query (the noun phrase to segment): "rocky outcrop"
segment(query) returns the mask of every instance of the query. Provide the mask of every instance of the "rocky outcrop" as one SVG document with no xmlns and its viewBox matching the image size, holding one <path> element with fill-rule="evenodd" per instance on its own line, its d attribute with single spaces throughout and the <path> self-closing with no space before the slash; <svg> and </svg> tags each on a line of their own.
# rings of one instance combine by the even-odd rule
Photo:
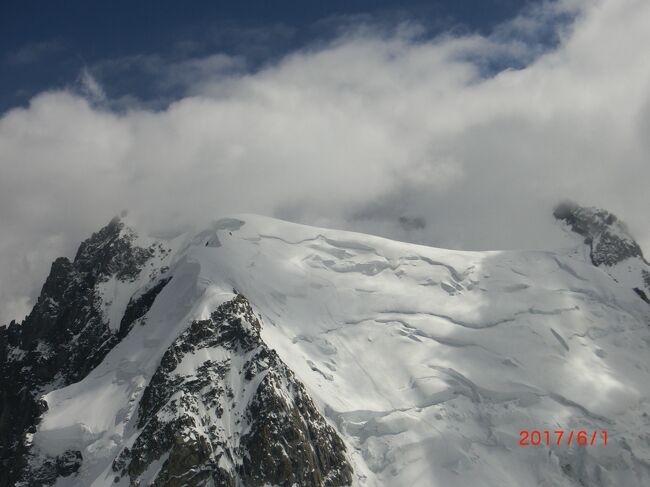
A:
<svg viewBox="0 0 650 487">
<path fill-rule="evenodd" d="M 350 484 L 352 470 L 346 458 L 344 444 L 335 431 L 320 414 L 302 385 L 273 350 L 269 349 L 260 337 L 261 324 L 245 297 L 239 295 L 218 307 L 208 320 L 193 322 L 165 353 L 139 404 L 138 421 L 139 434 L 132 447 L 124 449 L 113 465 L 117 480 L 126 475 L 133 486 L 146 482 L 159 486 L 245 485 L 250 487 L 267 485 L 336 486 Z M 154 473 L 149 470 L 157 461 L 160 467 Z"/>
<path fill-rule="evenodd" d="M 624 273 L 635 275 L 630 280 L 636 284 L 632 288 L 640 298 L 650 304 L 650 265 L 644 257 L 642 249 L 629 232 L 628 227 L 614 215 L 606 210 L 590 207 L 584 207 L 572 202 L 564 202 L 556 207 L 554 211 L 555 218 L 566 223 L 571 230 L 584 238 L 584 243 L 589 246 L 590 260 L 595 266 L 603 268 L 618 283 Z M 622 263 L 637 261 L 626 269 L 622 269 Z"/>
<path fill-rule="evenodd" d="M 116 218 L 81 244 L 73 261 L 63 257 L 55 260 L 33 310 L 20 325 L 13 322 L 7 327 L 0 327 L 0 487 L 18 485 L 27 468 L 31 434 L 35 431 L 39 417 L 48 406 L 39 398 L 44 392 L 79 381 L 93 369 L 119 341 L 120 335 L 109 328 L 103 313 L 101 298 L 98 293 L 98 285 L 112 277 L 119 281 L 133 281 L 138 277 L 145 264 L 159 249 L 153 247 L 143 248 L 134 244 L 136 236 L 120 219 Z M 56 459 L 45 459 L 41 465 L 36 465 L 27 485 L 32 485 L 37 477 L 39 484 L 49 484 L 58 476 L 72 475 L 81 464 L 81 452 L 70 451 Z M 150 306 L 165 281 L 138 299 L 130 309 L 130 317 L 141 317 Z"/>
<path fill-rule="evenodd" d="M 563 202 L 554 209 L 554 218 L 563 221 L 576 233 L 584 237 L 584 241 L 590 248 L 590 256 L 593 264 L 597 266 L 613 266 L 629 258 L 636 257 L 643 259 L 642 249 L 630 234 L 625 224 L 614 215 L 606 210 L 590 207 L 584 207 L 572 202 Z"/>
<path fill-rule="evenodd" d="M 191 485 L 280 485 L 333 486 L 350 484 L 351 472 L 342 440 L 320 414 L 300 382 L 260 337 L 261 323 L 244 297 L 239 295 L 214 311 L 208 320 L 194 322 L 170 346 L 139 402 L 137 421 L 137 438 L 112 462 L 117 482 L 124 477 L 133 485 L 182 486 Z M 31 448 L 32 437 L 47 406 L 41 395 L 83 379 L 138 323 L 145 325 L 149 309 L 172 277 L 166 277 L 166 267 L 157 268 L 148 261 L 169 252 L 157 244 L 146 248 L 135 245 L 136 235 L 117 218 L 82 243 L 73 261 L 63 258 L 55 260 L 37 302 L 23 323 L 0 327 L 0 487 L 54 484 L 58 478 L 76 475 L 83 463 L 82 451 L 68 450 L 53 458 Z M 127 302 L 120 320 L 111 327 L 104 313 L 105 301 L 101 289 L 105 283 L 134 283 L 146 267 L 151 273 Z"/>
</svg>

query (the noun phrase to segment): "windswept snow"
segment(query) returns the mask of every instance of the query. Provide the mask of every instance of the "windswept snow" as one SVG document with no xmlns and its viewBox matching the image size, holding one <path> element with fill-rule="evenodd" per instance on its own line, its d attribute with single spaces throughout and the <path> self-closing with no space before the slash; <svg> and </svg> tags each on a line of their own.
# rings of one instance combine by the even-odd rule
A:
<svg viewBox="0 0 650 487">
<path fill-rule="evenodd" d="M 72 448 L 81 450 L 85 461 L 78 477 L 62 480 L 58 485 L 111 485 L 110 465 L 120 448 L 133 438 L 135 407 L 166 349 L 193 319 L 202 319 L 236 292 L 244 294 L 263 318 L 262 337 L 295 373 L 348 444 L 357 486 L 505 486 L 650 485 L 650 307 L 625 283 L 620 283 L 588 261 L 582 248 L 547 252 L 460 252 L 402 243 L 365 235 L 310 227 L 252 215 L 243 215 L 221 220 L 202 232 L 177 238 L 164 262 L 173 278 L 157 297 L 142 326 L 137 325 L 83 381 L 45 395 L 49 408 L 33 439 L 36 445 L 51 456 Z M 607 430 L 609 445 L 520 447 L 520 430 Z M 147 283 L 103 283 L 107 317 L 115 329 L 131 295 Z M 195 370 L 190 357 L 178 366 L 186 374 Z"/>
</svg>

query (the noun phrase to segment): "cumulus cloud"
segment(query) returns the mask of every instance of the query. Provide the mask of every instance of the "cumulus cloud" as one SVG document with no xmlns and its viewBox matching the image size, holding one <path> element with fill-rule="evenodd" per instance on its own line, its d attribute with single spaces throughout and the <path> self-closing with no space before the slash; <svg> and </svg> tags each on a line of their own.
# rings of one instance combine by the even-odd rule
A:
<svg viewBox="0 0 650 487">
<path fill-rule="evenodd" d="M 541 248 L 562 244 L 561 236 L 551 219 L 551 206 L 565 198 L 605 207 L 624 218 L 646 249 L 650 249 L 647 188 L 650 172 L 650 61 L 643 47 L 650 44 L 650 4 L 644 0 L 564 1 L 537 6 L 489 36 L 448 34 L 427 40 L 412 22 L 390 32 L 369 28 L 348 30 L 332 42 L 293 53 L 255 73 L 234 69 L 229 59 L 215 55 L 178 64 L 177 80 L 190 84 L 187 93 L 162 110 L 146 110 L 133 103 L 112 111 L 101 84 L 89 74 L 85 84 L 91 97 L 104 97 L 105 105 L 70 91 L 43 92 L 26 107 L 6 112 L 0 120 L 0 321 L 23 316 L 49 269 L 49 263 L 56 255 L 72 255 L 78 242 L 124 208 L 149 232 L 176 230 L 234 212 L 255 212 L 312 224 L 358 230 L 437 246 L 468 249 Z M 542 52 L 538 38 L 526 38 L 529 26 L 558 39 L 553 49 Z M 495 69 L 503 59 L 520 61 L 520 69 Z"/>
</svg>

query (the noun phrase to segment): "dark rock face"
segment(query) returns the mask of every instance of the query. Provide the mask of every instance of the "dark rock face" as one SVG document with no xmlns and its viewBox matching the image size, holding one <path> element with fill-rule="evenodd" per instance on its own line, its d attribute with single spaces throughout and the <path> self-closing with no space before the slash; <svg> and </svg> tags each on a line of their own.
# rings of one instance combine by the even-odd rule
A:
<svg viewBox="0 0 650 487">
<path fill-rule="evenodd" d="M 55 458 L 44 458 L 38 465 L 32 466 L 29 472 L 29 477 L 16 485 L 40 485 L 38 486 L 50 485 L 56 482 L 57 478 L 62 477 L 68 477 L 76 473 L 81 466 L 83 459 L 80 451 L 72 450 L 68 450 L 61 455 Z"/>
<path fill-rule="evenodd" d="M 144 317 L 144 316 L 149 310 L 158 295 L 171 279 L 172 278 L 163 278 L 149 290 L 145 292 L 139 297 L 130 299 L 128 303 L 124 314 L 121 320 L 118 335 L 121 338 L 125 337 L 132 328 L 133 324 Z"/>
<path fill-rule="evenodd" d="M 220 306 L 208 320 L 194 322 L 167 350 L 139 405 L 138 420 L 139 436 L 130 449 L 124 449 L 112 466 L 118 478 L 128 475 L 132 486 L 139 485 L 148 467 L 156 461 L 163 462 L 151 484 L 158 486 L 233 486 L 237 485 L 256 486 L 268 485 L 335 486 L 350 484 L 352 470 L 345 456 L 345 446 L 334 430 L 319 413 L 302 385 L 276 354 L 265 345 L 260 336 L 261 325 L 244 296 L 239 296 Z"/>
<path fill-rule="evenodd" d="M 639 297 L 647 303 L 650 304 L 650 299 L 643 290 L 638 288 L 634 288 L 633 290 L 639 295 Z"/>
<path fill-rule="evenodd" d="M 602 209 L 582 207 L 572 202 L 566 202 L 557 206 L 554 211 L 555 218 L 566 223 L 574 232 L 584 237 L 584 243 L 590 247 L 590 259 L 595 266 L 602 267 L 616 280 L 615 274 L 609 270 L 615 266 L 629 259 L 638 258 L 639 269 L 630 270 L 639 276 L 640 287 L 633 287 L 634 292 L 644 301 L 650 305 L 650 264 L 645 260 L 641 248 L 629 233 L 626 226 L 614 215 Z"/>
<path fill-rule="evenodd" d="M 252 425 L 249 432 L 242 437 L 243 450 L 249 453 L 243 457 L 241 473 L 245 485 L 260 486 L 269 483 L 273 485 L 335 486 L 349 484 L 351 480 L 351 469 L 344 457 L 344 445 L 332 428 L 323 421 L 301 384 L 293 388 L 293 402 L 288 404 L 278 392 L 287 378 L 295 380 L 285 367 L 284 370 L 270 372 L 264 378 L 245 415 L 248 423 Z M 277 366 L 278 356 L 274 354 L 267 359 Z"/>
<path fill-rule="evenodd" d="M 642 273 L 643 279 L 647 289 L 650 289 L 650 272 L 647 270 L 643 270 Z"/>
<path fill-rule="evenodd" d="M 630 236 L 626 227 L 616 216 L 602 209 L 583 207 L 571 202 L 566 202 L 557 206 L 554 211 L 554 218 L 563 221 L 575 232 L 585 238 L 585 244 L 589 245 L 592 263 L 597 266 L 612 266 L 632 257 L 643 258 L 642 250 L 635 240 Z"/>
<path fill-rule="evenodd" d="M 93 369 L 119 341 L 120 336 L 112 331 L 104 320 L 97 285 L 113 277 L 119 280 L 136 280 L 145 263 L 157 252 L 154 248 L 141 248 L 134 245 L 135 235 L 118 219 L 113 219 L 109 224 L 80 245 L 74 261 L 63 258 L 56 259 L 35 306 L 21 325 L 12 322 L 8 327 L 0 327 L 0 487 L 17 485 L 25 471 L 28 461 L 29 443 L 28 434 L 34 431 L 39 417 L 47 406 L 40 398 L 44 392 L 79 381 Z M 77 471 L 81 462 L 81 452 L 68 452 L 60 457 L 44 461 L 42 465 L 36 467 L 27 485 L 32 485 L 37 477 L 39 485 L 52 483 L 58 476 L 70 475 Z M 131 317 L 144 315 L 156 296 L 145 294 L 132 306 Z M 157 294 L 159 287 L 149 292 Z"/>
<path fill-rule="evenodd" d="M 598 266 L 602 265 L 611 266 L 623 261 L 628 258 L 635 257 L 642 257 L 642 253 L 640 248 L 636 242 L 632 241 L 610 233 L 603 233 L 592 248 L 591 254 L 594 265 Z"/>
</svg>

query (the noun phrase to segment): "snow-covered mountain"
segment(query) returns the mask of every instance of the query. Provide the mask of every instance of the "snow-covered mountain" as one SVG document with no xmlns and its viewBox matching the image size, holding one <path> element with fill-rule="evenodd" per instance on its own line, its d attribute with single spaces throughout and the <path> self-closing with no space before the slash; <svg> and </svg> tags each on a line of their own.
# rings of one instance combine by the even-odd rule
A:
<svg viewBox="0 0 650 487">
<path fill-rule="evenodd" d="M 35 308 L 23 323 L 0 327 L 0 485 L 106 486 L 110 485 L 321 486 L 650 486 L 650 267 L 624 225 L 608 212 L 565 203 L 557 208 L 554 216 L 576 236 L 574 246 L 552 251 L 462 252 L 401 243 L 367 235 L 309 227 L 248 214 L 219 220 L 203 231 L 166 240 L 147 238 L 118 218 L 83 243 L 74 260 L 56 259 Z M 520 447 L 520 431 L 599 431 L 594 445 L 558 444 Z"/>
</svg>

